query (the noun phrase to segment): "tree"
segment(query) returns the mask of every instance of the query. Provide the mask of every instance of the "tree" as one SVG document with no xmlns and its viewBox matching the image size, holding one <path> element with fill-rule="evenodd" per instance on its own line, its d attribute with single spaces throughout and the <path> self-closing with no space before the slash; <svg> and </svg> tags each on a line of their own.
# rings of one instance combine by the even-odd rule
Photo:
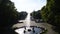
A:
<svg viewBox="0 0 60 34">
<path fill-rule="evenodd" d="M 26 18 L 28 13 L 23 11 L 21 12 L 19 12 L 18 15 L 18 20 L 25 20 L 25 18 Z"/>
<path fill-rule="evenodd" d="M 40 10 L 36 11 L 33 11 L 30 15 L 35 19 L 42 19 L 41 15 Z"/>
<path fill-rule="evenodd" d="M 56 30 L 60 30 L 60 8 L 59 10 L 60 6 L 60 3 L 59 5 L 60 1 L 60 0 L 47 0 L 47 2 L 46 6 L 45 6 L 41 9 L 41 13 L 43 18 L 45 22 L 52 24 L 52 25 L 57 27 L 58 29 Z"/>
<path fill-rule="evenodd" d="M 14 3 L 9 0 L 1 0 L 0 5 L 0 25 L 1 29 L 0 27 L 0 33 L 2 34 L 8 34 L 6 33 L 10 34 L 12 33 L 9 33 L 13 31 L 11 31 L 12 29 L 11 28 L 15 23 L 16 25 L 17 21 L 18 15 L 14 5 Z M 6 30 L 5 31 L 5 29 L 6 29 Z M 5 33 L 4 33 L 4 32 L 5 32 Z"/>
</svg>

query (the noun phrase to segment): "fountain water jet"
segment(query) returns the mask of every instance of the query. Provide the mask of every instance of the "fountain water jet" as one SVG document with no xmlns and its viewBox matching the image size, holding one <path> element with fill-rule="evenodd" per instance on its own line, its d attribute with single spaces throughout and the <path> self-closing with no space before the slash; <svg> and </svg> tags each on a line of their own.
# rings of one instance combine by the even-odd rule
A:
<svg viewBox="0 0 60 34">
<path fill-rule="evenodd" d="M 30 27 L 30 14 L 29 12 L 25 20 L 25 26 Z"/>
</svg>

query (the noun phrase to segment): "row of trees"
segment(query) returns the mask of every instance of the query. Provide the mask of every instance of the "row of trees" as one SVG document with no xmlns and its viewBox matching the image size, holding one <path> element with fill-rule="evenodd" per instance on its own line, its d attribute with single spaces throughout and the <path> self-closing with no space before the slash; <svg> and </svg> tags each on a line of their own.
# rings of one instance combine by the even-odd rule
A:
<svg viewBox="0 0 60 34">
<path fill-rule="evenodd" d="M 34 12 L 30 13 L 31 17 L 30 18 L 31 20 L 36 22 L 37 23 L 43 22 L 41 14 L 41 11 L 39 10 L 37 11 L 32 11 Z"/>
<path fill-rule="evenodd" d="M 14 32 L 11 28 L 13 25 L 17 23 L 18 15 L 18 13 L 14 5 L 14 3 L 9 0 L 0 0 L 0 34 L 16 34 Z"/>
<path fill-rule="evenodd" d="M 25 18 L 26 18 L 28 13 L 25 11 L 21 11 L 23 12 L 18 12 L 18 20 L 25 20 Z"/>
<path fill-rule="evenodd" d="M 60 0 L 47 0 L 47 2 L 46 6 L 45 6 L 41 9 L 41 13 L 42 17 L 44 20 L 46 22 L 53 25 L 54 26 L 56 26 L 56 29 L 55 30 L 59 32 L 60 32 L 59 29 L 60 31 L 60 3 L 59 5 L 60 1 Z"/>
<path fill-rule="evenodd" d="M 38 11 L 34 11 L 31 13 L 29 14 L 35 19 L 42 19 L 41 14 L 39 9 Z"/>
</svg>

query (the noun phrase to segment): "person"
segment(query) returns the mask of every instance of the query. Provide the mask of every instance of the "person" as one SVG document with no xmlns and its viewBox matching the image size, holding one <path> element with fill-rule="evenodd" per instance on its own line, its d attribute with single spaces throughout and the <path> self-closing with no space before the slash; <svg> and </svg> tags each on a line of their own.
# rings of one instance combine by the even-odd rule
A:
<svg viewBox="0 0 60 34">
<path fill-rule="evenodd" d="M 34 26 L 33 28 L 33 33 L 35 33 Z"/>
<path fill-rule="evenodd" d="M 26 32 L 25 29 L 26 31 L 26 27 L 23 28 L 25 28 L 24 33 Z"/>
<path fill-rule="evenodd" d="M 24 34 L 26 32 L 24 29 Z"/>
</svg>

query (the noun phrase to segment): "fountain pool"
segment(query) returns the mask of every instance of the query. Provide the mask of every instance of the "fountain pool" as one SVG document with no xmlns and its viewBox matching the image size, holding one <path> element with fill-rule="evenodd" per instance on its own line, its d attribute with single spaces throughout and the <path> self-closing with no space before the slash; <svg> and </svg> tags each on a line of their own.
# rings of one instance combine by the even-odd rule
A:
<svg viewBox="0 0 60 34">
<path fill-rule="evenodd" d="M 23 27 L 15 30 L 15 32 L 17 32 L 19 34 L 39 34 L 43 32 L 43 30 L 39 27 L 33 27 L 35 26 L 29 28 L 27 27 Z"/>
</svg>

